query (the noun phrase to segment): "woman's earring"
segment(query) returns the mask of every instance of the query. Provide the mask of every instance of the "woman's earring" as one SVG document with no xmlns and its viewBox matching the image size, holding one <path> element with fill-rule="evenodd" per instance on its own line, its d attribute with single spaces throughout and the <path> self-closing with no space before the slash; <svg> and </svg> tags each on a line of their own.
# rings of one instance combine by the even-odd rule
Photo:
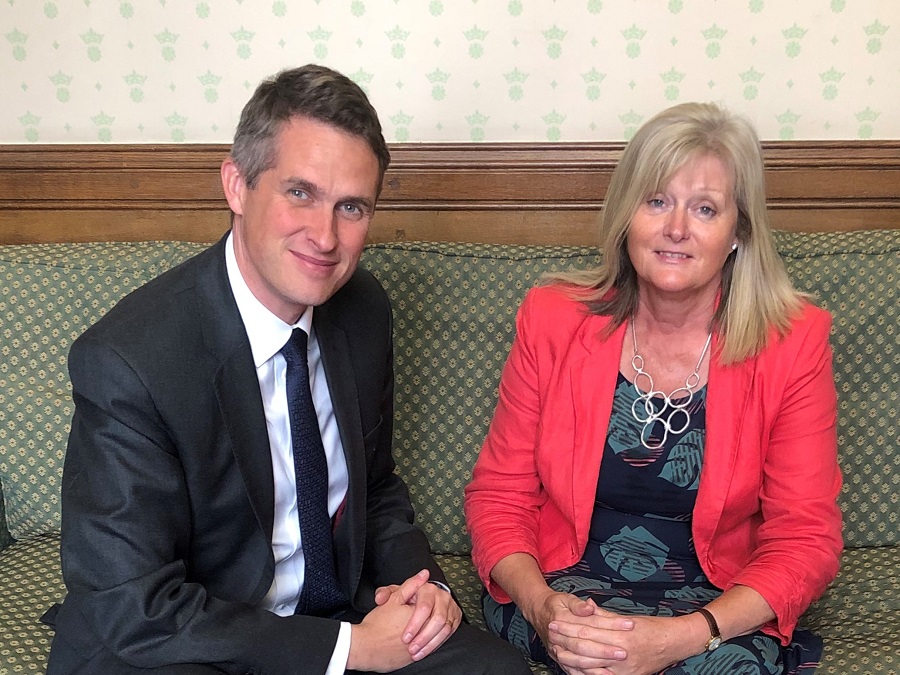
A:
<svg viewBox="0 0 900 675">
<path fill-rule="evenodd" d="M 736 251 L 738 247 L 738 245 L 737 243 L 733 243 L 731 249 L 732 247 L 732 251 Z"/>
</svg>

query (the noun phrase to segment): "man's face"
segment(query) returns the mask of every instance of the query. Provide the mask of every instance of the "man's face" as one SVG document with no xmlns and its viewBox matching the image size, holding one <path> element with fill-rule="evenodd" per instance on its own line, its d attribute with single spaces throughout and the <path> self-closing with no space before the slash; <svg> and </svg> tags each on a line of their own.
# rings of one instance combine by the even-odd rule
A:
<svg viewBox="0 0 900 675">
<path fill-rule="evenodd" d="M 325 123 L 302 117 L 296 117 L 283 125 L 275 140 L 277 157 L 275 165 L 261 174 L 254 189 L 247 186 L 237 167 L 230 158 L 223 163 L 221 173 L 226 198 L 233 213 L 234 248 L 239 269 L 250 290 L 261 303 L 286 323 L 293 324 L 307 307 L 323 304 L 349 279 L 356 267 L 363 248 L 376 203 L 380 173 L 378 160 L 365 140 Z"/>
</svg>

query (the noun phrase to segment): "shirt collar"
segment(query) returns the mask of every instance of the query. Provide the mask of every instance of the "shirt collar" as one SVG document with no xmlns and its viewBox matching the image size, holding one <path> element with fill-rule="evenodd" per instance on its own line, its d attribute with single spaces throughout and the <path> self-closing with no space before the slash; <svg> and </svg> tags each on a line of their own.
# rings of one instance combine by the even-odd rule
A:
<svg viewBox="0 0 900 675">
<path fill-rule="evenodd" d="M 232 231 L 228 236 L 225 249 L 226 267 L 229 282 L 250 343 L 254 364 L 258 368 L 278 353 L 290 337 L 294 328 L 302 328 L 308 335 L 312 334 L 313 307 L 309 306 L 295 324 L 291 325 L 284 322 L 264 306 L 253 294 L 247 285 L 241 273 L 235 256 Z"/>
</svg>

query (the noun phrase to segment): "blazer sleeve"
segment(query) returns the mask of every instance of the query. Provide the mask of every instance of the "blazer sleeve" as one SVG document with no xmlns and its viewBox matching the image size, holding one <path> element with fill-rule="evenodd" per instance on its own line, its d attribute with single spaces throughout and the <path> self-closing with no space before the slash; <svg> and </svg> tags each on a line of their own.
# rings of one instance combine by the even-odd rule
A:
<svg viewBox="0 0 900 675">
<path fill-rule="evenodd" d="M 764 395 L 774 407 L 774 416 L 763 461 L 763 472 L 759 495 L 761 521 L 755 534 L 757 544 L 747 563 L 725 588 L 740 584 L 756 589 L 776 612 L 776 623 L 768 628 L 787 645 L 800 616 L 837 575 L 842 544 L 842 519 L 837 500 L 842 481 L 838 463 L 836 431 L 837 402 L 832 370 L 832 354 L 829 343 L 830 315 L 811 306 L 806 308 L 805 317 L 795 323 L 791 336 L 770 348 L 780 354 L 763 367 L 769 371 L 761 375 L 778 384 Z M 786 378 L 780 378 L 772 371 L 780 368 L 786 372 Z"/>
<path fill-rule="evenodd" d="M 472 557 L 478 573 L 490 594 L 500 602 L 510 602 L 509 596 L 490 577 L 491 570 L 503 558 L 517 552 L 527 553 L 539 560 L 539 519 L 541 507 L 548 500 L 538 473 L 536 450 L 541 413 L 541 397 L 535 332 L 540 329 L 533 324 L 541 319 L 539 310 L 535 307 L 537 294 L 533 289 L 526 297 L 516 317 L 516 335 L 501 377 L 498 403 L 485 441 L 473 470 L 473 476 L 465 491 L 465 512 L 473 546 Z"/>
<path fill-rule="evenodd" d="M 62 569 L 69 593 L 57 617 L 58 633 L 87 660 L 104 647 L 128 664 L 145 669 L 179 663 L 211 663 L 229 673 L 292 673 L 301 662 L 306 672 L 324 674 L 338 634 L 339 622 L 304 616 L 281 617 L 252 605 L 212 597 L 201 584 L 190 582 L 186 551 L 191 536 L 190 497 L 175 447 L 150 392 L 137 371 L 110 344 L 84 336 L 73 345 L 69 359 L 75 409 L 63 476 Z"/>
</svg>

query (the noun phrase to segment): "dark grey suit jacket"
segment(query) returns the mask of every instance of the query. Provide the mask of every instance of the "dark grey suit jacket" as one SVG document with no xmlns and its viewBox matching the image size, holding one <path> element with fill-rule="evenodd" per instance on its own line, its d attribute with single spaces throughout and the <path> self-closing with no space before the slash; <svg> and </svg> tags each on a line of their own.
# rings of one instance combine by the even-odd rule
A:
<svg viewBox="0 0 900 675">
<path fill-rule="evenodd" d="M 249 343 L 227 279 L 223 241 L 130 294 L 74 343 L 68 360 L 76 406 L 64 469 L 62 492 L 62 566 L 68 594 L 58 613 L 48 674 L 96 672 L 90 665 L 115 659 L 143 669 L 179 663 L 210 663 L 230 673 L 324 672 L 338 636 L 338 621 L 304 616 L 280 617 L 257 607 L 272 583 L 273 476 L 263 408 Z M 371 274 L 358 269 L 348 283 L 313 316 L 349 472 L 348 494 L 335 525 L 335 549 L 339 578 L 356 611 L 365 612 L 373 608 L 375 587 L 400 582 L 425 567 L 440 581 L 445 580 L 415 525 L 406 487 L 395 474 L 391 453 L 393 376 L 390 307 L 384 291 Z"/>
</svg>

